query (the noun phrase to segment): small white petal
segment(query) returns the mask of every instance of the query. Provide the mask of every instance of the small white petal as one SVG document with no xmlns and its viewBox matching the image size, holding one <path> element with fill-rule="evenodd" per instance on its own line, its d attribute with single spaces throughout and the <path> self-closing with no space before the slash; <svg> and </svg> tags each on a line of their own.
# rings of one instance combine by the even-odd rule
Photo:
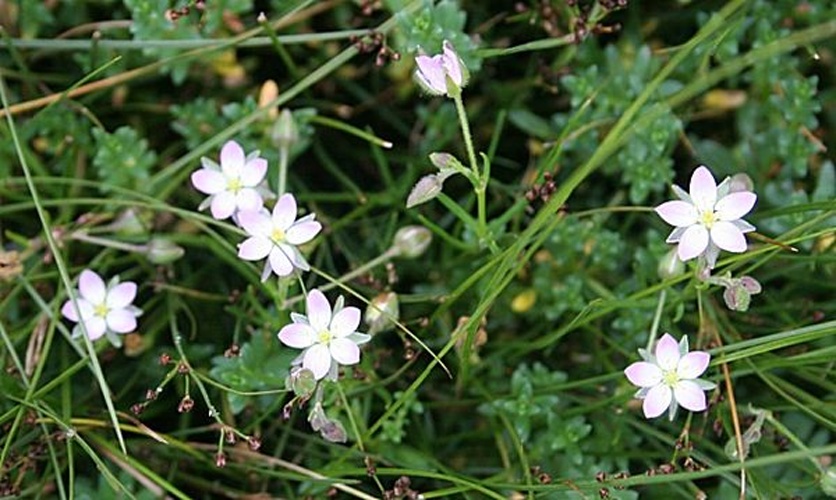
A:
<svg viewBox="0 0 836 500">
<path fill-rule="evenodd" d="M 659 216 L 666 222 L 674 226 L 681 227 L 689 226 L 696 223 L 698 219 L 698 213 L 696 208 L 691 204 L 681 201 L 667 201 L 654 209 Z"/>
<path fill-rule="evenodd" d="M 305 271 L 310 270 L 310 267 L 302 254 L 295 246 L 283 243 L 279 243 L 278 247 L 296 268 Z"/>
<path fill-rule="evenodd" d="M 307 348 L 315 343 L 315 333 L 309 325 L 300 323 L 293 323 L 283 327 L 278 334 L 279 340 L 289 347 L 302 349 Z"/>
<path fill-rule="evenodd" d="M 119 284 L 114 287 L 107 293 L 106 304 L 109 309 L 121 309 L 126 307 L 132 303 L 136 296 L 137 290 L 137 285 L 133 282 L 128 281 Z"/>
<path fill-rule="evenodd" d="M 244 152 L 240 145 L 234 141 L 228 141 L 223 145 L 220 155 L 220 162 L 222 171 L 227 178 L 234 177 L 239 177 L 241 171 L 245 163 L 245 157 Z"/>
<path fill-rule="evenodd" d="M 111 330 L 117 333 L 129 333 L 135 330 L 137 326 L 136 317 L 127 310 L 125 309 L 116 309 L 108 312 L 106 318 L 107 327 Z"/>
<path fill-rule="evenodd" d="M 240 179 L 243 186 L 250 187 L 254 187 L 260 183 L 264 178 L 266 174 L 268 166 L 267 161 L 262 158 L 257 158 L 246 163 L 240 174 Z"/>
<path fill-rule="evenodd" d="M 330 369 L 332 358 L 328 347 L 322 344 L 315 344 L 306 350 L 304 355 L 302 367 L 311 370 L 317 380 L 323 379 Z"/>
<path fill-rule="evenodd" d="M 680 359 L 679 345 L 671 335 L 666 333 L 662 337 L 657 344 L 654 352 L 658 366 L 663 370 L 668 371 L 675 369 Z"/>
<path fill-rule="evenodd" d="M 746 251 L 747 246 L 745 237 L 738 227 L 730 222 L 724 221 L 718 221 L 713 226 L 710 233 L 712 241 L 720 248 L 729 252 L 740 253 Z"/>
<path fill-rule="evenodd" d="M 686 232 L 687 227 L 677 227 L 670 233 L 666 240 L 667 243 L 678 243 L 681 239 L 682 235 Z"/>
<path fill-rule="evenodd" d="M 446 73 L 457 86 L 461 86 L 462 82 L 462 77 L 461 62 L 457 54 L 449 42 L 445 41 L 443 44 L 443 54 L 442 59 L 443 63 L 443 67 Z M 445 82 L 445 88 L 446 86 L 446 80 Z"/>
<path fill-rule="evenodd" d="M 681 261 L 686 261 L 698 256 L 705 250 L 709 243 L 709 234 L 705 227 L 701 225 L 696 224 L 687 228 L 680 238 L 678 249 L 678 255 Z"/>
<path fill-rule="evenodd" d="M 259 211 L 242 211 L 237 214 L 238 223 L 249 235 L 254 236 L 269 238 L 273 230 L 273 224 L 271 218 L 265 212 Z"/>
<path fill-rule="evenodd" d="M 331 340 L 329 347 L 331 357 L 339 363 L 343 365 L 352 365 L 358 363 L 360 358 L 360 351 L 357 345 L 345 338 L 336 338 Z"/>
<path fill-rule="evenodd" d="M 106 329 L 107 325 L 106 324 L 105 319 L 99 316 L 95 316 L 84 321 L 84 325 L 86 328 L 90 340 L 96 340 L 105 334 Z"/>
<path fill-rule="evenodd" d="M 624 372 L 629 381 L 635 385 L 642 387 L 652 387 L 657 385 L 662 382 L 663 375 L 661 369 L 656 365 L 652 363 L 642 361 L 633 363 L 624 370 Z"/>
<path fill-rule="evenodd" d="M 191 179 L 192 183 L 197 190 L 203 193 L 211 195 L 216 194 L 222 191 L 226 190 L 226 181 L 224 177 L 220 172 L 203 168 L 191 173 Z"/>
<path fill-rule="evenodd" d="M 757 199 L 756 193 L 748 192 L 736 192 L 728 195 L 719 200 L 715 207 L 715 211 L 720 220 L 731 221 L 741 218 L 751 211 Z"/>
<path fill-rule="evenodd" d="M 301 245 L 308 242 L 316 236 L 321 231 L 322 226 L 319 222 L 313 221 L 301 223 L 298 222 L 292 225 L 286 232 L 286 239 L 288 243 L 295 245 Z"/>
<path fill-rule="evenodd" d="M 707 407 L 705 394 L 694 381 L 686 380 L 682 380 L 673 389 L 674 395 L 679 405 L 691 411 L 704 411 Z"/>
<path fill-rule="evenodd" d="M 446 78 L 446 73 L 441 55 L 437 55 L 432 57 L 422 55 L 416 57 L 416 64 L 418 67 L 417 75 L 429 89 L 440 95 L 447 93 Z"/>
<path fill-rule="evenodd" d="M 296 201 L 293 195 L 289 193 L 284 193 L 279 199 L 274 207 L 272 214 L 272 220 L 274 226 L 283 230 L 289 229 L 295 220 L 297 215 L 297 206 Z"/>
<path fill-rule="evenodd" d="M 269 255 L 274 246 L 270 240 L 262 237 L 256 237 L 254 236 L 247 239 L 238 246 L 238 257 L 244 260 L 251 261 L 261 260 Z"/>
<path fill-rule="evenodd" d="M 263 201 L 261 196 L 255 189 L 249 188 L 239 190 L 236 196 L 236 205 L 238 210 L 242 212 L 258 211 L 263 205 Z"/>
<path fill-rule="evenodd" d="M 646 418 L 654 418 L 660 416 L 670 405 L 673 397 L 672 392 L 668 386 L 661 384 L 652 388 L 648 391 L 643 403 L 643 412 Z"/>
<path fill-rule="evenodd" d="M 78 297 L 77 300 L 77 304 L 81 314 L 81 318 L 88 318 L 93 315 L 94 308 L 89 302 L 82 298 Z M 61 311 L 63 316 L 71 321 L 76 322 L 80 321 L 78 317 L 71 301 L 67 300 L 63 305 Z"/>
<path fill-rule="evenodd" d="M 332 318 L 332 312 L 330 304 L 324 294 L 319 289 L 315 289 L 308 293 L 306 302 L 308 319 L 312 328 L 318 332 L 328 329 Z"/>
<path fill-rule="evenodd" d="M 694 351 L 683 356 L 678 363 L 676 371 L 678 376 L 683 379 L 695 379 L 701 375 L 707 368 L 710 361 L 710 355 L 706 352 L 698 351 Z"/>
<path fill-rule="evenodd" d="M 79 294 L 85 299 L 93 304 L 100 304 L 106 300 L 106 287 L 104 282 L 98 274 L 88 269 L 84 269 L 79 278 Z"/>
<path fill-rule="evenodd" d="M 277 275 L 282 277 L 290 275 L 293 271 L 294 267 L 284 252 L 274 246 L 269 254 L 269 262 L 272 269 Z"/>
<path fill-rule="evenodd" d="M 355 307 L 347 307 L 334 314 L 330 324 L 329 329 L 335 337 L 345 337 L 356 331 L 360 323 L 361 317 L 361 313 L 359 309 Z"/>
<path fill-rule="evenodd" d="M 212 217 L 218 220 L 223 220 L 229 218 L 236 211 L 236 196 L 232 193 L 228 191 L 223 191 L 214 195 L 210 206 Z"/>
<path fill-rule="evenodd" d="M 705 166 L 701 166 L 696 169 L 692 175 L 690 183 L 689 193 L 697 209 L 702 212 L 713 211 L 717 198 L 717 186 L 712 174 Z"/>
</svg>

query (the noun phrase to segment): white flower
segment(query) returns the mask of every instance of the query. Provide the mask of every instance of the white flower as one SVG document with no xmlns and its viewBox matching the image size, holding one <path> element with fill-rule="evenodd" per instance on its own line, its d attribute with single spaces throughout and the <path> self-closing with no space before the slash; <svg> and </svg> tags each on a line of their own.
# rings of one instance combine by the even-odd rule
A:
<svg viewBox="0 0 836 500">
<path fill-rule="evenodd" d="M 140 309 L 131 305 L 136 296 L 137 286 L 134 282 L 124 282 L 120 283 L 117 276 L 106 286 L 102 278 L 94 272 L 86 268 L 81 274 L 78 281 L 78 289 L 75 294 L 78 311 L 81 316 L 81 322 L 70 299 L 63 304 L 61 311 L 62 315 L 71 321 L 78 323 L 83 323 L 91 340 L 95 340 L 108 333 L 126 334 L 134 331 L 137 326 L 136 318 L 143 313 Z M 73 337 L 82 335 L 81 324 L 77 324 L 73 330 Z"/>
<path fill-rule="evenodd" d="M 415 58 L 417 69 L 415 75 L 416 80 L 424 90 L 433 95 L 445 95 L 449 96 L 458 95 L 463 87 L 466 86 L 469 74 L 467 69 L 449 42 L 443 41 L 443 53 L 431 57 L 422 54 Z"/>
<path fill-rule="evenodd" d="M 238 213 L 238 222 L 250 237 L 239 245 L 238 257 L 252 262 L 268 257 L 262 277 L 262 281 L 266 280 L 271 270 L 279 276 L 289 276 L 295 268 L 305 271 L 311 269 L 297 247 L 313 239 L 322 229 L 321 224 L 314 220 L 316 214 L 310 214 L 296 221 L 297 205 L 293 194 L 287 193 L 280 197 L 273 209 L 272 216 L 266 210 Z"/>
<path fill-rule="evenodd" d="M 234 141 L 227 141 L 222 148 L 220 156 L 220 166 L 206 158 L 202 158 L 202 168 L 192 173 L 191 180 L 196 189 L 210 196 L 201 204 L 200 209 L 210 206 L 212 215 L 215 219 L 224 220 L 238 212 L 259 210 L 263 204 L 263 200 L 257 189 L 267 173 L 267 161 L 259 157 L 257 151 L 246 157 L 240 145 Z"/>
<path fill-rule="evenodd" d="M 655 354 L 651 355 L 642 349 L 638 350 L 645 360 L 633 363 L 623 371 L 631 383 L 640 387 L 635 397 L 643 399 L 643 411 L 646 418 L 654 418 L 662 414 L 665 410 L 669 408 L 669 417 L 672 421 L 679 405 L 691 411 L 704 411 L 707 407 L 704 391 L 715 389 L 715 384 L 698 378 L 708 367 L 710 356 L 707 352 L 700 351 L 688 352 L 688 339 L 685 335 L 679 343 L 670 335 L 665 333 L 656 345 Z"/>
<path fill-rule="evenodd" d="M 667 243 L 679 243 L 677 251 L 679 258 L 684 261 L 703 255 L 710 269 L 714 267 L 720 249 L 736 253 L 744 252 L 747 247 L 744 233 L 754 231 L 755 227 L 741 219 L 753 208 L 757 198 L 755 193 L 745 190 L 730 192 L 730 182 L 728 178 L 718 187 L 709 169 L 701 165 L 693 173 L 690 181 L 689 194 L 674 184 L 673 189 L 680 200 L 667 201 L 654 209 L 667 223 L 676 226 L 667 239 Z"/>
<path fill-rule="evenodd" d="M 343 307 L 343 296 L 337 299 L 333 312 L 327 299 L 320 290 L 311 290 L 306 299 L 307 316 L 291 313 L 292 323 L 283 327 L 278 334 L 280 341 L 292 348 L 304 349 L 300 356 L 302 367 L 311 371 L 318 381 L 328 375 L 330 379 L 336 380 L 339 365 L 352 365 L 358 363 L 360 358 L 360 351 L 358 346 L 368 342 L 371 336 L 355 331 L 360 324 L 361 314 L 357 307 Z"/>
</svg>

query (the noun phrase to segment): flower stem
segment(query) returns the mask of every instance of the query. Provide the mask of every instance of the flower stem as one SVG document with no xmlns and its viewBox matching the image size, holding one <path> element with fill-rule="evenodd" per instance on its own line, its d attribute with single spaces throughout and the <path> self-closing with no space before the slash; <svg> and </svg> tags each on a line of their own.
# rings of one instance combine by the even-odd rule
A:
<svg viewBox="0 0 836 500">
<path fill-rule="evenodd" d="M 289 146 L 284 145 L 279 148 L 279 165 L 278 170 L 277 193 L 277 197 L 281 197 L 286 191 L 286 183 L 289 152 Z"/>
<path fill-rule="evenodd" d="M 658 335 L 658 330 L 662 314 L 666 300 L 666 289 L 662 289 L 659 298 L 650 331 L 650 333 L 646 349 L 650 353 Z"/>
</svg>

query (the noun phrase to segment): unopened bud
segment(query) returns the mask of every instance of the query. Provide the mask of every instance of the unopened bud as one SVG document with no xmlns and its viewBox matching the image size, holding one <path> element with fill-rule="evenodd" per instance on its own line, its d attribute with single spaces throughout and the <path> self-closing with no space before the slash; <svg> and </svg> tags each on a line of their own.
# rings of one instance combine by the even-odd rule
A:
<svg viewBox="0 0 836 500">
<path fill-rule="evenodd" d="M 369 327 L 368 332 L 371 336 L 393 327 L 395 321 L 399 320 L 399 303 L 397 294 L 393 292 L 386 292 L 378 295 L 371 300 L 365 312 L 364 320 Z"/>
<path fill-rule="evenodd" d="M 724 301 L 730 310 L 744 312 L 748 310 L 751 300 L 751 295 L 743 286 L 733 285 L 726 288 L 723 294 Z"/>
<path fill-rule="evenodd" d="M 110 224 L 109 228 L 116 233 L 120 235 L 135 235 L 144 234 L 147 232 L 146 227 L 141 218 L 137 210 L 133 208 L 130 208 L 120 213 L 114 221 Z"/>
<path fill-rule="evenodd" d="M 186 413 L 190 412 L 193 408 L 195 403 L 193 399 L 189 395 L 185 395 L 181 401 L 178 406 L 178 412 L 182 413 Z"/>
<path fill-rule="evenodd" d="M 226 466 L 227 460 L 226 455 L 222 452 L 218 452 L 215 457 L 215 459 L 216 467 L 220 468 L 224 468 Z"/>
<path fill-rule="evenodd" d="M 396 256 L 410 259 L 418 257 L 426 251 L 432 240 L 432 233 L 426 228 L 422 226 L 413 225 L 411 226 L 406 226 L 398 230 L 395 235 L 392 247 L 396 253 Z"/>
<path fill-rule="evenodd" d="M 406 202 L 406 208 L 410 208 L 427 202 L 437 197 L 442 192 L 444 178 L 437 174 L 432 174 L 423 177 L 418 181 L 411 191 Z"/>
<path fill-rule="evenodd" d="M 291 389 L 297 397 L 306 398 L 312 394 L 316 387 L 317 382 L 312 370 L 301 368 L 296 368 L 291 371 L 285 382 L 286 388 Z"/>
<path fill-rule="evenodd" d="M 147 259 L 154 264 L 169 264 L 181 258 L 185 252 L 183 248 L 166 238 L 155 237 L 150 240 L 146 246 L 146 250 L 145 254 Z"/>
<path fill-rule="evenodd" d="M 657 272 L 661 279 L 665 280 L 674 278 L 682 274 L 685 270 L 685 265 L 679 258 L 675 248 L 663 256 L 658 265 Z"/>
<path fill-rule="evenodd" d="M 729 181 L 729 193 L 748 191 L 750 192 L 754 191 L 754 185 L 753 181 L 750 176 L 744 173 L 738 173 L 731 177 Z"/>
<path fill-rule="evenodd" d="M 823 472 L 819 482 L 819 485 L 825 494 L 832 498 L 836 498 L 836 466 L 831 466 Z"/>
<path fill-rule="evenodd" d="M 287 109 L 282 109 L 278 119 L 273 127 L 272 136 L 273 139 L 279 148 L 289 148 L 299 140 L 299 132 L 291 112 Z"/>
<path fill-rule="evenodd" d="M 748 291 L 752 295 L 760 293 L 762 290 L 760 283 L 755 279 L 749 276 L 742 276 L 739 280 L 741 286 Z"/>
</svg>

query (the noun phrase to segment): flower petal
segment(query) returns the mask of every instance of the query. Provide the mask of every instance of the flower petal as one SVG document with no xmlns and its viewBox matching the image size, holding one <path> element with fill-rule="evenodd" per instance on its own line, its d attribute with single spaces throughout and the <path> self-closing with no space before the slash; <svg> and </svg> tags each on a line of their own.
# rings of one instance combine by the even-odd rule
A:
<svg viewBox="0 0 836 500">
<path fill-rule="evenodd" d="M 707 352 L 695 351 L 686 354 L 680 359 L 676 369 L 677 375 L 682 379 L 694 379 L 700 376 L 707 368 L 710 360 L 710 356 Z"/>
<path fill-rule="evenodd" d="M 661 370 L 667 371 L 674 370 L 677 366 L 680 359 L 679 345 L 675 339 L 669 334 L 665 333 L 657 343 L 654 354 L 658 365 Z"/>
<path fill-rule="evenodd" d="M 220 155 L 220 162 L 222 171 L 227 178 L 232 177 L 239 177 L 242 169 L 245 163 L 245 155 L 241 146 L 236 141 L 227 141 L 222 148 Z"/>
<path fill-rule="evenodd" d="M 724 197 L 718 201 L 715 207 L 715 211 L 720 220 L 731 221 L 741 218 L 752 210 L 757 198 L 755 193 L 745 191 L 732 193 Z"/>
<path fill-rule="evenodd" d="M 272 216 L 273 225 L 285 231 L 289 229 L 295 220 L 297 215 L 297 204 L 293 195 L 289 193 L 284 193 L 279 199 L 273 209 Z"/>
<path fill-rule="evenodd" d="M 293 348 L 304 349 L 309 347 L 315 343 L 315 333 L 308 324 L 300 323 L 292 323 L 283 327 L 278 334 L 280 341 L 286 345 Z"/>
<path fill-rule="evenodd" d="M 84 325 L 87 331 L 88 337 L 91 340 L 96 340 L 105 334 L 106 329 L 107 325 L 106 324 L 105 319 L 99 316 L 94 316 L 84 321 Z"/>
<path fill-rule="evenodd" d="M 746 251 L 747 246 L 745 237 L 739 228 L 732 223 L 727 221 L 718 221 L 712 227 L 710 232 L 711 240 L 720 248 L 729 252 L 740 253 Z"/>
<path fill-rule="evenodd" d="M 624 372 L 629 381 L 635 385 L 642 387 L 652 387 L 662 382 L 662 371 L 658 366 L 652 363 L 642 361 L 633 363 L 624 370 Z"/>
<path fill-rule="evenodd" d="M 279 248 L 274 246 L 269 254 L 269 262 L 272 269 L 277 275 L 282 277 L 290 275 L 293 271 L 294 267 L 285 253 Z"/>
<path fill-rule="evenodd" d="M 269 255 L 274 246 L 270 240 L 266 238 L 254 236 L 247 239 L 238 246 L 238 257 L 244 260 L 251 261 L 261 260 Z"/>
<path fill-rule="evenodd" d="M 462 86 L 462 77 L 461 62 L 457 54 L 449 42 L 445 41 L 443 44 L 443 54 L 442 59 L 443 67 L 446 73 L 457 86 Z M 446 88 L 446 79 L 445 81 L 445 90 Z"/>
<path fill-rule="evenodd" d="M 335 338 L 329 343 L 330 356 L 340 364 L 345 365 L 352 365 L 358 363 L 360 358 L 360 351 L 358 346 L 349 340 L 344 338 Z"/>
<path fill-rule="evenodd" d="M 263 201 L 261 196 L 255 189 L 249 188 L 243 188 L 236 194 L 236 205 L 238 210 L 242 212 L 249 211 L 258 211 L 263 205 Z"/>
<path fill-rule="evenodd" d="M 330 304 L 328 300 L 320 290 L 314 289 L 308 294 L 306 302 L 307 317 L 314 331 L 319 332 L 328 329 L 331 322 L 331 316 L 332 312 Z"/>
<path fill-rule="evenodd" d="M 228 218 L 236 211 L 236 197 L 231 191 L 223 191 L 213 195 L 213 196 L 210 208 L 211 208 L 211 213 L 214 219 L 223 220 Z"/>
<path fill-rule="evenodd" d="M 356 331 L 360 323 L 361 318 L 361 314 L 359 309 L 355 307 L 347 307 L 334 314 L 330 324 L 329 329 L 334 336 L 339 338 L 347 336 Z"/>
<path fill-rule="evenodd" d="M 132 303 L 136 296 L 137 290 L 137 284 L 133 282 L 127 281 L 112 287 L 107 294 L 106 304 L 109 309 L 121 309 L 126 307 Z"/>
<path fill-rule="evenodd" d="M 268 166 L 267 161 L 262 158 L 256 158 L 246 163 L 240 174 L 240 179 L 243 186 L 250 187 L 254 187 L 260 183 L 264 178 L 266 174 Z"/>
<path fill-rule="evenodd" d="M 687 227 L 675 227 L 669 235 L 666 240 L 667 243 L 678 243 L 681 239 L 682 235 L 686 232 Z"/>
<path fill-rule="evenodd" d="M 418 70 L 416 74 L 428 88 L 428 90 L 434 91 L 439 94 L 447 94 L 446 77 L 446 73 L 441 54 L 431 57 L 424 55 L 416 56 L 416 63 Z"/>
<path fill-rule="evenodd" d="M 685 261 L 697 257 L 705 250 L 709 243 L 709 234 L 706 228 L 698 223 L 687 228 L 681 236 L 677 252 L 680 260 Z"/>
<path fill-rule="evenodd" d="M 688 380 L 681 380 L 673 389 L 674 397 L 681 406 L 691 411 L 704 411 L 707 407 L 705 394 L 695 382 Z"/>
<path fill-rule="evenodd" d="M 315 344 L 307 349 L 305 352 L 302 364 L 303 368 L 311 370 L 317 380 L 321 379 L 327 375 L 330 368 L 332 359 L 328 347 L 322 344 Z"/>
<path fill-rule="evenodd" d="M 296 268 L 306 272 L 311 269 L 301 252 L 295 246 L 283 243 L 279 243 L 278 247 Z"/>
<path fill-rule="evenodd" d="M 646 418 L 654 418 L 659 416 L 670 406 L 672 399 L 672 392 L 670 388 L 664 384 L 660 384 L 650 389 L 647 394 L 643 402 L 643 413 Z"/>
<path fill-rule="evenodd" d="M 702 212 L 713 211 L 717 198 L 717 185 L 709 169 L 701 165 L 693 172 L 690 182 L 689 193 L 697 209 Z"/>
<path fill-rule="evenodd" d="M 268 214 L 262 211 L 242 211 L 237 214 L 238 223 L 249 235 L 254 236 L 269 238 L 273 230 L 273 224 L 271 219 Z"/>
<path fill-rule="evenodd" d="M 685 227 L 697 223 L 698 217 L 697 209 L 691 204 L 681 201 L 675 200 L 663 203 L 654 209 L 657 214 L 667 223 L 679 227 Z"/>
<path fill-rule="evenodd" d="M 79 278 L 79 294 L 85 299 L 93 304 L 100 304 L 104 302 L 106 298 L 106 287 L 104 282 L 98 274 L 88 269 L 84 269 Z"/>
<path fill-rule="evenodd" d="M 203 193 L 211 195 L 216 194 L 227 189 L 225 177 L 220 172 L 203 168 L 191 173 L 191 179 L 192 183 L 197 190 Z"/>
<path fill-rule="evenodd" d="M 315 237 L 322 230 L 322 225 L 316 221 L 308 221 L 306 222 L 293 224 L 286 232 L 286 239 L 288 243 L 295 245 L 300 245 L 306 243 Z"/>
<path fill-rule="evenodd" d="M 131 312 L 126 309 L 115 309 L 108 312 L 106 318 L 107 327 L 111 330 L 118 333 L 129 333 L 135 330 L 137 326 L 137 321 L 135 316 Z"/>
<path fill-rule="evenodd" d="M 78 307 L 82 318 L 88 318 L 93 315 L 93 306 L 86 300 L 78 296 L 77 301 Z M 73 306 L 71 301 L 67 300 L 63 305 L 61 311 L 62 315 L 69 320 L 75 322 L 79 322 L 79 319 Z"/>
</svg>

